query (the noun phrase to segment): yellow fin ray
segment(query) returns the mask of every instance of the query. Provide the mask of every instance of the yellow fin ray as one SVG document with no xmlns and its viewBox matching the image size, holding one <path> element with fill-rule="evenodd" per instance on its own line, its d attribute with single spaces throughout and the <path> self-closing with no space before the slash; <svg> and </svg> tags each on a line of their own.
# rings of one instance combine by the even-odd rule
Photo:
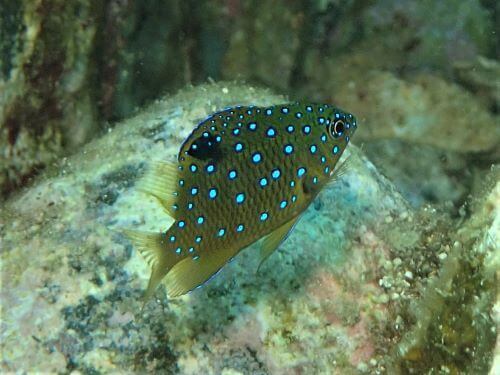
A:
<svg viewBox="0 0 500 375">
<path fill-rule="evenodd" d="M 176 195 L 178 194 L 177 190 L 178 178 L 178 166 L 173 163 L 156 161 L 158 162 L 153 162 L 150 168 L 139 183 L 137 189 L 153 196 L 158 199 L 169 215 L 174 218 L 176 217 L 175 211 L 173 207 L 177 199 Z"/>
<path fill-rule="evenodd" d="M 286 238 L 291 231 L 298 220 L 299 216 L 298 216 L 282 225 L 265 237 L 262 243 L 260 251 L 260 262 L 256 272 L 258 272 L 264 262 L 273 252 Z"/>
<path fill-rule="evenodd" d="M 150 266 L 152 270 L 147 289 L 144 296 L 144 302 L 150 299 L 153 295 L 157 287 L 170 269 L 178 262 L 182 260 L 182 257 L 169 254 L 166 244 L 167 243 L 165 234 L 159 233 L 146 232 L 131 230 L 124 230 L 124 234 L 129 238 Z"/>
<path fill-rule="evenodd" d="M 175 265 L 166 275 L 165 280 L 167 287 L 167 292 L 170 297 L 176 297 L 184 294 L 192 290 L 201 285 L 220 270 L 238 251 L 238 249 L 229 248 L 222 249 L 201 255 L 199 259 L 193 259 L 193 257 L 187 257 Z"/>
</svg>

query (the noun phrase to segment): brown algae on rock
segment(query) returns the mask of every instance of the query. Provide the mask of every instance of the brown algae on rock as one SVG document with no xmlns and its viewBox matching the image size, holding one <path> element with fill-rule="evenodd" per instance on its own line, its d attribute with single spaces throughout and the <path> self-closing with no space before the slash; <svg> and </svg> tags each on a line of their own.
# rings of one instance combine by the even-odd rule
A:
<svg viewBox="0 0 500 375">
<path fill-rule="evenodd" d="M 146 161 L 158 155 L 173 161 L 180 144 L 196 122 L 218 109 L 237 104 L 270 105 L 287 101 L 267 91 L 239 84 L 222 83 L 189 88 L 170 98 L 159 100 L 67 159 L 25 191 L 7 201 L 0 212 L 2 279 L 1 299 L 2 319 L 2 371 L 37 371 L 128 372 L 163 371 L 175 373 L 222 373 L 232 371 L 259 373 L 332 373 L 428 371 L 482 371 L 491 365 L 495 334 L 492 317 L 497 269 L 499 190 L 497 170 L 492 170 L 478 198 L 470 202 L 470 214 L 456 220 L 432 206 L 412 207 L 354 144 L 345 151 L 350 154 L 350 167 L 338 182 L 323 191 L 279 251 L 264 264 L 257 278 L 251 270 L 259 266 L 250 247 L 202 288 L 172 301 L 166 298 L 165 287 L 158 287 L 156 303 L 148 304 L 141 313 L 141 296 L 148 277 L 147 265 L 115 229 L 134 226 L 144 230 L 161 231 L 171 223 L 159 206 L 136 191 L 133 183 L 144 173 Z"/>
</svg>

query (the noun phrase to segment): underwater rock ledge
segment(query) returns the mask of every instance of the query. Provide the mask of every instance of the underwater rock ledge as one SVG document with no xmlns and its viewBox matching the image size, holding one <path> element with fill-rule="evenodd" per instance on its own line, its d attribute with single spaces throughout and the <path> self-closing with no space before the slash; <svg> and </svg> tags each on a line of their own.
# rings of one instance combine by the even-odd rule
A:
<svg viewBox="0 0 500 375">
<path fill-rule="evenodd" d="M 182 141 L 197 123 L 215 110 L 237 104 L 270 105 L 286 101 L 285 97 L 238 83 L 217 83 L 188 88 L 174 96 L 157 101 L 136 116 L 121 123 L 42 176 L 35 185 L 7 201 L 0 212 L 0 236 L 2 273 L 1 304 L 1 371 L 36 371 L 129 372 L 160 371 L 185 374 L 252 373 L 258 374 L 307 373 L 405 372 L 447 368 L 451 371 L 485 372 L 491 367 L 496 334 L 492 313 L 498 269 L 499 196 L 498 169 L 494 169 L 484 189 L 484 197 L 476 198 L 472 216 L 457 222 L 429 206 L 415 211 L 355 145 L 348 148 L 349 168 L 343 177 L 320 194 L 288 238 L 257 273 L 256 244 L 247 249 L 203 287 L 181 298 L 168 300 L 163 286 L 156 293 L 156 298 L 141 311 L 141 299 L 149 274 L 146 263 L 119 232 L 121 228 L 163 230 L 171 223 L 157 202 L 136 191 L 133 186 L 151 160 L 173 160 Z M 444 338 L 447 348 L 438 347 Z"/>
</svg>

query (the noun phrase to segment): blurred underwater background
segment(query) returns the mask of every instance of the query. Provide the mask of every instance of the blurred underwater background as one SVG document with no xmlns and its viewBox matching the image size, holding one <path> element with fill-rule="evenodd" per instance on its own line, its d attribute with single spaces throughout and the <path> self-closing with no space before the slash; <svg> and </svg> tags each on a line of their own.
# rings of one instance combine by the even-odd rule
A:
<svg viewBox="0 0 500 375">
<path fill-rule="evenodd" d="M 0 257 L 1 273 L 0 368 L 3 373 L 32 373 L 307 374 L 500 374 L 500 301 L 498 287 L 500 271 L 500 77 L 500 2 L 491 0 L 293 0 L 289 1 L 189 0 L 0 0 Z M 142 299 L 149 275 L 149 266 L 120 232 L 122 228 L 165 230 L 172 222 L 157 202 L 134 188 L 152 160 L 174 160 L 183 141 L 198 123 L 215 111 L 235 105 L 268 106 L 297 100 L 332 104 L 354 114 L 360 126 L 347 151 L 348 170 L 316 198 L 287 239 L 256 274 L 258 244 L 248 247 L 202 288 L 172 300 L 162 285 L 142 310 Z"/>
</svg>

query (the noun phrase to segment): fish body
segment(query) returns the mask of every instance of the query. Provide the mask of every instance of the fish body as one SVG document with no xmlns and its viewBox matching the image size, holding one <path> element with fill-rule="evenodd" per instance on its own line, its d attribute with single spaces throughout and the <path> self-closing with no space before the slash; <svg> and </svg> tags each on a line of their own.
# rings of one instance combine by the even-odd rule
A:
<svg viewBox="0 0 500 375">
<path fill-rule="evenodd" d="M 330 105 L 294 103 L 267 107 L 239 106 L 216 113 L 201 122 L 180 147 L 177 164 L 156 163 L 140 185 L 141 189 L 157 197 L 176 222 L 164 233 L 147 233 L 128 231 L 129 236 L 153 268 L 146 296 L 151 296 L 159 282 L 165 279 L 169 296 L 181 295 L 204 283 L 240 251 L 265 236 L 261 250 L 261 262 L 268 257 L 289 233 L 299 216 L 335 174 L 335 167 L 357 126 L 354 116 Z"/>
</svg>

